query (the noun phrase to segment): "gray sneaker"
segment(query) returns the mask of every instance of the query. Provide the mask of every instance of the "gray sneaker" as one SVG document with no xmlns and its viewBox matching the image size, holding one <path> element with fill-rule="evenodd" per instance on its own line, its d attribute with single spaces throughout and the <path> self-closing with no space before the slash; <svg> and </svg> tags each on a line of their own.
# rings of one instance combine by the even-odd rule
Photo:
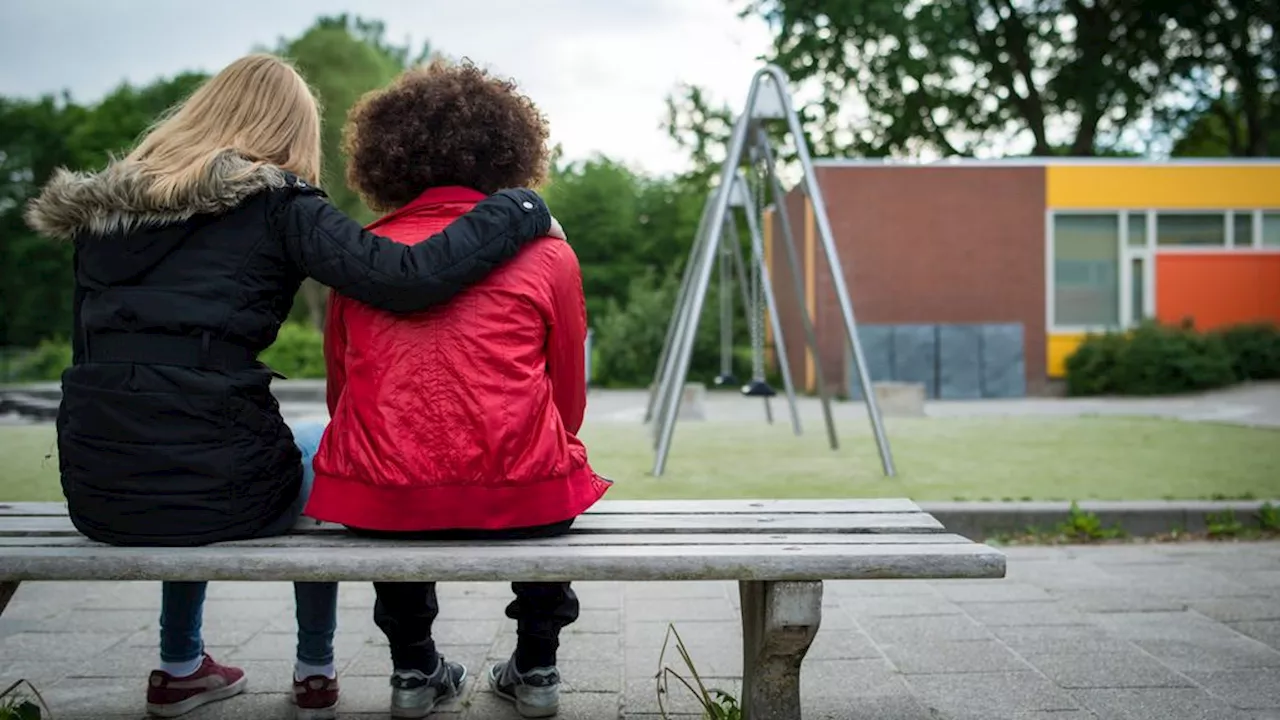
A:
<svg viewBox="0 0 1280 720">
<path fill-rule="evenodd" d="M 505 663 L 492 666 L 489 671 L 489 683 L 492 690 L 497 696 L 514 703 L 517 711 L 523 718 L 544 718 L 553 716 L 558 713 L 560 677 L 557 667 L 534 668 L 524 673 L 517 673 L 513 657 Z"/>
<path fill-rule="evenodd" d="M 440 703 L 446 702 L 458 696 L 465 682 L 467 674 L 465 667 L 459 663 L 446 661 L 442 656 L 435 670 L 430 676 L 416 670 L 394 672 L 390 680 L 392 691 L 390 715 L 394 718 L 424 718 Z"/>
</svg>

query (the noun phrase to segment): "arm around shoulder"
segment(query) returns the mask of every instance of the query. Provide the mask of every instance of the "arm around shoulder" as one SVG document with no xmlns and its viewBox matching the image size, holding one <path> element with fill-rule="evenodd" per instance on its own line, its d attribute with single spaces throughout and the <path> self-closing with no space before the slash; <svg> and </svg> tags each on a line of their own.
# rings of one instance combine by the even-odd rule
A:
<svg viewBox="0 0 1280 720">
<path fill-rule="evenodd" d="M 513 257 L 526 242 L 545 235 L 552 223 L 543 199 L 529 189 L 504 190 L 483 200 L 470 211 L 437 234 L 415 245 L 404 245 L 369 232 L 325 200 L 320 191 L 304 186 L 288 189 L 276 216 L 276 230 L 281 234 L 288 256 L 305 274 L 351 298 L 391 312 L 413 312 L 446 302 L 459 292 L 487 276 L 497 266 Z"/>
</svg>

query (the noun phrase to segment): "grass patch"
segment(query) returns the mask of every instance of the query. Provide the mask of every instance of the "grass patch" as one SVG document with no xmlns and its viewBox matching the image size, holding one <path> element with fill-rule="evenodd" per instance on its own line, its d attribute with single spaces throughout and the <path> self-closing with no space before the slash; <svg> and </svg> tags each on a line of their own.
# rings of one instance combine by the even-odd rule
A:
<svg viewBox="0 0 1280 720">
<path fill-rule="evenodd" d="M 752 498 L 907 497 L 917 500 L 1088 500 L 1280 497 L 1280 431 L 1215 424 L 1199 424 L 1157 419 L 1101 418 L 1021 418 L 889 419 L 888 431 L 900 474 L 896 480 L 883 479 L 873 438 L 864 423 L 845 422 L 839 429 L 842 448 L 830 452 L 820 423 L 807 422 L 805 436 L 793 437 L 787 423 L 685 423 L 678 425 L 665 477 L 652 479 L 653 449 L 648 428 L 622 423 L 590 423 L 583 433 L 595 468 L 618 482 L 607 496 L 614 499 L 677 498 Z M 0 474 L 0 500 L 60 500 L 57 470 L 52 426 L 0 427 L 0 456 L 6 459 Z"/>
<path fill-rule="evenodd" d="M 56 435 L 51 425 L 34 426 L 0 426 L 0 458 L 4 459 L 0 469 L 0 500 L 15 501 L 46 501 L 63 499 L 59 479 L 56 449 Z"/>
<path fill-rule="evenodd" d="M 583 431 L 595 469 L 619 481 L 611 498 L 908 497 L 917 500 L 1091 500 L 1280 497 L 1280 431 L 1214 424 L 1195 424 L 1169 420 L 1087 417 L 1082 418 L 993 418 L 889 419 L 888 432 L 900 476 L 895 481 L 883 478 L 874 442 L 865 424 L 845 423 L 840 429 L 841 450 L 829 451 L 821 425 L 810 421 L 802 438 L 792 436 L 787 425 L 686 423 L 678 426 L 664 477 L 648 477 L 654 458 L 647 432 L 634 427 L 597 424 Z"/>
</svg>

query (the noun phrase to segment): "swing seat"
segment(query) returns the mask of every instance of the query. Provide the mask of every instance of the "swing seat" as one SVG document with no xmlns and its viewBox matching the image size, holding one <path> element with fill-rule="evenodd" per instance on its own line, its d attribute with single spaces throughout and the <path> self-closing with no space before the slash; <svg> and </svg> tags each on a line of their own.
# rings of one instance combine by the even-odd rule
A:
<svg viewBox="0 0 1280 720">
<path fill-rule="evenodd" d="M 772 397 L 778 394 L 765 380 L 756 379 L 743 386 L 741 391 L 744 396 L 751 397 Z"/>
<path fill-rule="evenodd" d="M 714 385 L 718 387 L 730 387 L 737 386 L 739 383 L 738 379 L 732 374 L 720 374 L 714 380 Z"/>
</svg>

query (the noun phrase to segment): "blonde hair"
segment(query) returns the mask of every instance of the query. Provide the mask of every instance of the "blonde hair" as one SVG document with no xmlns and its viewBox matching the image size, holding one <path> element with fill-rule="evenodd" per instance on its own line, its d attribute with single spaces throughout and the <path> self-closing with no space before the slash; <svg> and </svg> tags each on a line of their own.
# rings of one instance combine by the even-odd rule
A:
<svg viewBox="0 0 1280 720">
<path fill-rule="evenodd" d="M 149 195 L 162 205 L 173 205 L 201 180 L 217 157 L 230 150 L 252 161 L 244 170 L 245 176 L 263 164 L 276 165 L 315 185 L 320 181 L 321 157 L 319 105 L 309 86 L 293 66 L 281 58 L 266 54 L 252 54 L 234 61 L 159 120 L 125 159 L 150 180 Z"/>
</svg>

